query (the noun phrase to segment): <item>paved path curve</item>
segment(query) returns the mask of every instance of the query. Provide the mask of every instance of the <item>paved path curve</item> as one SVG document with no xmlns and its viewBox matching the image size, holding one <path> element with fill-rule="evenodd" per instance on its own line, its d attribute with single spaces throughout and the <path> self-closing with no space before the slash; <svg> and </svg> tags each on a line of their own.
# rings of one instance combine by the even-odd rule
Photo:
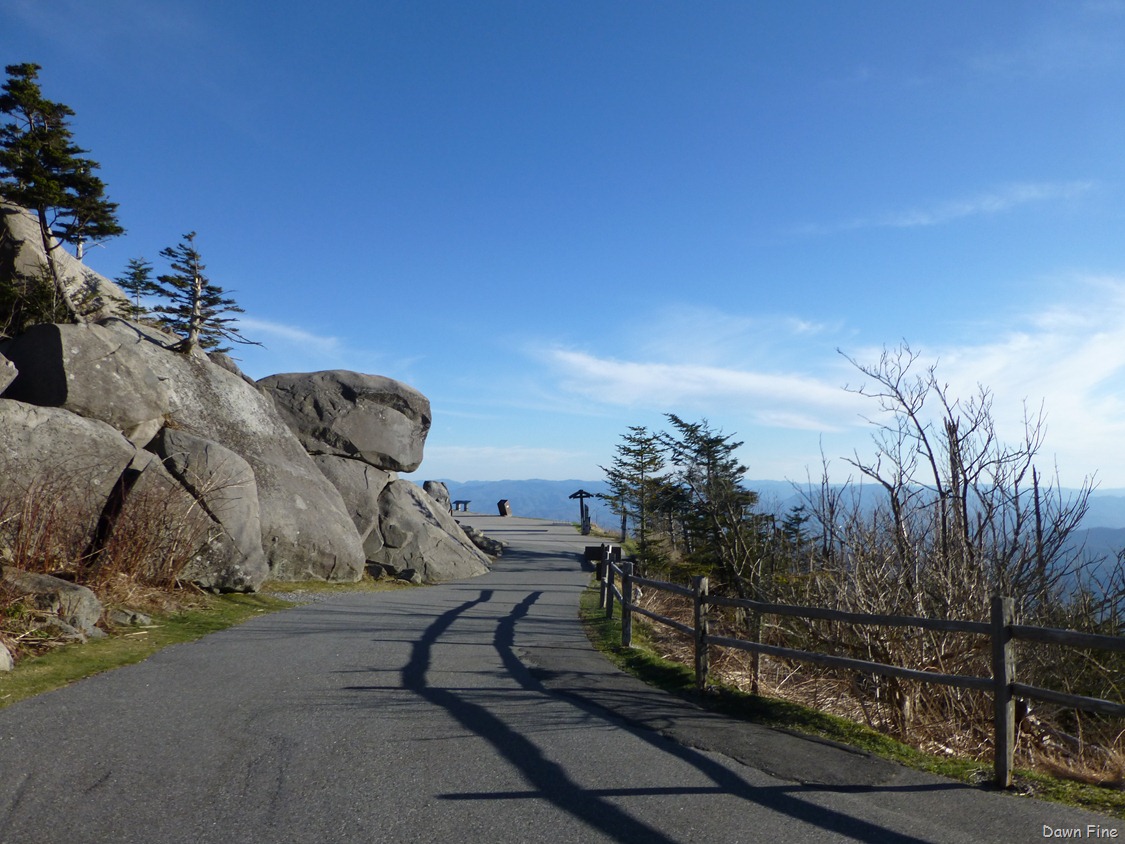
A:
<svg viewBox="0 0 1125 844">
<path fill-rule="evenodd" d="M 1125 824 L 1095 815 L 986 792 L 920 774 L 842 748 L 722 719 L 665 696 L 619 673 L 589 647 L 575 619 L 578 596 L 588 578 L 575 555 L 585 542 L 566 524 L 473 515 L 466 518 L 513 547 L 488 576 L 454 584 L 386 593 L 350 593 L 260 618 L 195 643 L 168 648 L 151 659 L 0 710 L 0 842 L 11 844 L 398 842 L 710 842 L 1015 842 L 1044 840 L 1044 824 L 1053 829 L 1122 828 Z"/>
</svg>

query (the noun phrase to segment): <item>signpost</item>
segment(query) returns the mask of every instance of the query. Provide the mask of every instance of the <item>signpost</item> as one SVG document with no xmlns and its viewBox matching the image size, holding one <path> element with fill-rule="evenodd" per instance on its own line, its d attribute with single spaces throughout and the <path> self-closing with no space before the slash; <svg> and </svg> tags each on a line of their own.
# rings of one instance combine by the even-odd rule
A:
<svg viewBox="0 0 1125 844">
<path fill-rule="evenodd" d="M 575 499 L 579 500 L 580 512 L 581 535 L 589 535 L 591 525 L 589 511 L 585 499 L 594 497 L 596 495 L 581 489 L 568 496 L 571 499 Z"/>
</svg>

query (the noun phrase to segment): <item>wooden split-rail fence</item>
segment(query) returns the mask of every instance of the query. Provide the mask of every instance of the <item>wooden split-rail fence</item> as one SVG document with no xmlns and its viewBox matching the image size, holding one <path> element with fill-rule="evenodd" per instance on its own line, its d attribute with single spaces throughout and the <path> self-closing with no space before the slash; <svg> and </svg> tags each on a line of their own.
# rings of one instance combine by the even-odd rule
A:
<svg viewBox="0 0 1125 844">
<path fill-rule="evenodd" d="M 992 597 L 989 622 L 980 622 L 866 614 L 822 608 L 768 603 L 708 594 L 708 577 L 694 577 L 691 587 L 635 576 L 632 563 L 614 560 L 613 550 L 603 545 L 597 570 L 601 588 L 601 604 L 609 619 L 613 614 L 615 601 L 620 603 L 622 647 L 631 647 L 633 614 L 640 614 L 677 631 L 694 641 L 695 686 L 702 694 L 708 682 L 708 648 L 717 647 L 733 648 L 824 666 L 990 692 L 994 703 L 994 769 L 996 785 L 1004 789 L 1011 785 L 1014 754 L 1017 699 L 1032 699 L 1111 716 L 1125 716 L 1125 703 L 1064 693 L 1017 682 L 1013 643 L 1020 641 L 1125 652 L 1125 637 L 1089 634 L 1076 631 L 1014 624 L 1014 601 L 1007 597 Z M 710 634 L 708 617 L 711 607 L 733 607 L 768 615 L 835 621 L 859 625 L 902 627 L 988 636 L 991 641 L 992 677 L 943 674 Z M 635 605 L 633 588 L 638 585 L 686 597 L 693 602 L 693 623 L 689 625 Z"/>
</svg>

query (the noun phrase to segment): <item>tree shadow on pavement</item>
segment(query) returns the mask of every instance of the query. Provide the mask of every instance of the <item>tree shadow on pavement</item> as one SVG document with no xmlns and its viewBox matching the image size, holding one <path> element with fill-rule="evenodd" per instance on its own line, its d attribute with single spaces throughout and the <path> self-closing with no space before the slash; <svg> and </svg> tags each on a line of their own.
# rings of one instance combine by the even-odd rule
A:
<svg viewBox="0 0 1125 844">
<path fill-rule="evenodd" d="M 560 695 L 542 685 L 514 651 L 515 627 L 543 593 L 531 592 L 499 622 L 492 641 L 506 669 L 523 689 L 561 699 L 634 734 L 662 752 L 672 754 L 710 779 L 714 787 L 626 788 L 587 788 L 574 781 L 563 766 L 547 758 L 533 742 L 483 706 L 463 699 L 457 692 L 429 685 L 427 677 L 435 644 L 460 616 L 492 599 L 494 590 L 484 589 L 478 597 L 440 614 L 413 645 L 410 660 L 401 671 L 402 686 L 449 713 L 461 726 L 484 739 L 533 787 L 529 791 L 453 794 L 439 795 L 444 799 L 542 799 L 617 841 L 664 843 L 674 842 L 664 832 L 634 817 L 609 801 L 614 797 L 657 794 L 671 797 L 695 794 L 729 794 L 754 802 L 769 810 L 868 844 L 923 844 L 921 839 L 818 805 L 791 792 L 809 790 L 798 784 L 764 787 L 753 786 L 714 759 L 646 730 L 624 726 L 598 706 L 585 705 L 566 695 Z"/>
</svg>

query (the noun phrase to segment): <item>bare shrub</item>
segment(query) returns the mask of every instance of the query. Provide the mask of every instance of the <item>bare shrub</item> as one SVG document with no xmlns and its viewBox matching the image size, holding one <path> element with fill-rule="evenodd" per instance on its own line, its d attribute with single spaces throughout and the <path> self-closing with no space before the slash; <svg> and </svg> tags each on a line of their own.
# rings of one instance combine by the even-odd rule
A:
<svg viewBox="0 0 1125 844">
<path fill-rule="evenodd" d="M 5 563 L 25 570 L 48 573 L 73 571 L 81 559 L 91 534 L 90 504 L 88 496 L 83 495 L 84 486 L 75 486 L 60 470 L 38 474 L 0 499 L 0 545 Z"/>
<path fill-rule="evenodd" d="M 125 472 L 107 506 L 93 499 L 87 470 L 44 468 L 22 485 L 0 497 L 0 564 L 24 570 L 60 576 L 91 588 L 105 607 L 127 607 L 151 612 L 196 603 L 193 590 L 183 591 L 181 577 L 199 550 L 207 545 L 216 526 L 197 499 L 169 478 L 133 485 L 137 473 Z M 45 614 L 10 589 L 0 586 L 0 638 L 17 657 L 36 653 L 66 641 L 50 633 Z"/>
<path fill-rule="evenodd" d="M 129 491 L 123 507 L 117 515 L 105 541 L 84 567 L 84 581 L 93 587 L 104 588 L 110 584 L 123 582 L 166 590 L 177 586 L 181 575 L 191 562 L 196 551 L 209 540 L 214 524 L 196 499 L 181 488 L 166 482 L 139 484 Z"/>
</svg>

